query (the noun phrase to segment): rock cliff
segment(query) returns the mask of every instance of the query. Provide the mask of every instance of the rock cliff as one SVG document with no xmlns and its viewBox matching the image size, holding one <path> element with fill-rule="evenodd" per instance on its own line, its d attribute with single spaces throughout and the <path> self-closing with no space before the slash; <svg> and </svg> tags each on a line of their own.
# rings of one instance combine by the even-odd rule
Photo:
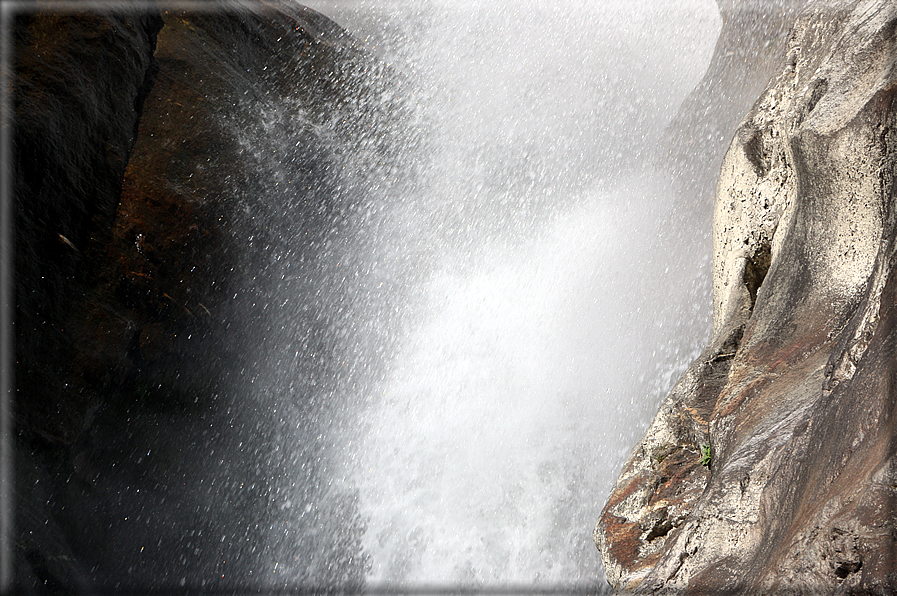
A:
<svg viewBox="0 0 897 596">
<path fill-rule="evenodd" d="M 893 593 L 897 588 L 897 492 L 895 363 L 897 276 L 894 175 L 897 168 L 897 65 L 897 4 L 884 0 L 820 0 L 809 5 L 797 18 L 774 77 L 736 131 L 719 173 L 714 220 L 714 323 L 711 342 L 672 390 L 640 444 L 631 453 L 594 532 L 611 583 L 622 593 L 735 594 Z"/>
<path fill-rule="evenodd" d="M 345 281 L 353 279 L 351 264 L 340 260 L 339 244 L 359 212 L 360 175 L 344 171 L 344 154 L 372 170 L 390 166 L 391 129 L 400 112 L 394 78 L 385 65 L 360 51 L 344 30 L 317 13 L 292 2 L 244 0 L 206 10 L 198 4 L 147 12 L 145 1 L 104 7 L 19 7 L 14 26 L 14 172 L 16 229 L 15 580 L 18 591 L 169 591 L 177 589 L 277 588 L 360 582 L 366 567 L 354 528 L 360 522 L 352 498 L 328 486 L 325 455 L 297 440 L 296 419 L 325 433 L 315 417 L 277 415 L 278 408 L 301 408 L 333 382 L 328 326 L 346 307 Z M 279 402 L 259 395 L 261 382 L 286 357 L 294 365 L 296 380 Z M 273 473 L 289 458 L 298 473 L 286 480 Z M 359 147 L 359 130 L 375 130 L 374 141 Z M 284 326 L 284 294 L 297 302 Z M 335 403 L 314 406 L 322 418 Z M 328 286 L 326 300 L 314 294 Z"/>
<path fill-rule="evenodd" d="M 790 27 L 807 0 L 716 0 L 722 23 L 716 45 L 706 72 L 699 83 L 684 100 L 675 118 L 664 131 L 658 152 L 660 162 L 671 170 L 684 204 L 690 208 L 690 218 L 696 214 L 703 220 L 711 210 L 719 164 L 727 148 L 732 132 L 770 79 L 785 48 Z"/>
<path fill-rule="evenodd" d="M 72 356 L 73 337 L 66 329 L 70 314 L 81 309 L 99 264 L 93 256 L 95 248 L 109 241 L 124 174 L 136 138 L 140 114 L 154 79 L 156 34 L 163 24 L 158 14 L 146 14 L 135 1 L 130 9 L 123 2 L 115 12 L 91 13 L 20 11 L 13 20 L 14 56 L 13 60 L 15 235 L 15 278 L 16 382 L 19 393 L 29 396 L 27 407 L 16 408 L 19 425 L 49 441 L 70 441 L 79 428 L 85 409 L 84 400 L 58 400 L 64 381 L 59 372 Z"/>
</svg>

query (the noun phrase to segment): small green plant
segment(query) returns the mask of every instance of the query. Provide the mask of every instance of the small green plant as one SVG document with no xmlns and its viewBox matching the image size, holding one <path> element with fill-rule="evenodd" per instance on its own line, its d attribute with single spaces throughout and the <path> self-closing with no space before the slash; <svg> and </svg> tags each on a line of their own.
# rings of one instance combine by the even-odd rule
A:
<svg viewBox="0 0 897 596">
<path fill-rule="evenodd" d="M 710 444 L 705 444 L 701 446 L 701 464 L 704 466 L 709 467 L 712 461 L 711 448 Z"/>
<path fill-rule="evenodd" d="M 652 452 L 652 456 L 658 464 L 662 463 L 665 458 L 673 451 L 673 446 L 667 443 L 664 443 L 659 446 L 655 447 Z"/>
</svg>

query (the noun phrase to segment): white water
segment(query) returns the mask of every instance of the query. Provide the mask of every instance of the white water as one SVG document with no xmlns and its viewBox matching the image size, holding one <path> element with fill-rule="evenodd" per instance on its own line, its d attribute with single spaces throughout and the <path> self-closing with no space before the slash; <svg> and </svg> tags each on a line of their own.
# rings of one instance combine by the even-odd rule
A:
<svg viewBox="0 0 897 596">
<path fill-rule="evenodd" d="M 661 398 L 697 351 L 707 332 L 709 310 L 706 231 L 675 225 L 676 204 L 663 173 L 648 166 L 652 143 L 706 67 L 720 25 L 713 0 L 630 2 L 439 2 L 305 2 L 342 24 L 418 86 L 417 110 L 427 125 L 428 154 L 414 157 L 421 182 L 408 196 L 392 197 L 378 224 L 359 233 L 376 236 L 370 266 L 407 297 L 393 332 L 395 351 L 382 356 L 383 375 L 356 391 L 357 420 L 338 433 L 331 449 L 334 482 L 356 497 L 367 528 L 360 540 L 370 560 L 369 583 L 388 586 L 477 585 L 603 585 L 603 571 L 590 532 L 626 454 L 646 427 Z M 364 322 L 340 331 L 348 353 L 364 340 Z M 410 253 L 425 265 L 413 271 L 389 268 Z M 353 312 L 357 320 L 378 316 L 375 307 L 366 316 L 363 303 L 379 300 L 373 290 Z"/>
<path fill-rule="evenodd" d="M 639 312 L 654 300 L 632 296 L 636 288 L 619 264 L 650 241 L 654 225 L 645 223 L 639 209 L 598 204 L 586 205 L 557 220 L 548 234 L 533 243 L 512 249 L 486 247 L 474 273 L 437 272 L 430 281 L 425 320 L 408 334 L 393 361 L 381 400 L 368 419 L 368 427 L 353 455 L 357 463 L 353 479 L 361 489 L 362 514 L 370 521 L 364 544 L 374 563 L 371 579 L 382 582 L 490 584 L 506 582 L 561 584 L 598 582 L 600 568 L 590 532 L 620 461 L 633 444 L 658 396 L 645 392 L 644 371 L 654 369 L 640 351 L 661 340 L 661 333 Z M 613 199 L 630 192 L 649 197 L 645 186 L 615 190 Z"/>
</svg>

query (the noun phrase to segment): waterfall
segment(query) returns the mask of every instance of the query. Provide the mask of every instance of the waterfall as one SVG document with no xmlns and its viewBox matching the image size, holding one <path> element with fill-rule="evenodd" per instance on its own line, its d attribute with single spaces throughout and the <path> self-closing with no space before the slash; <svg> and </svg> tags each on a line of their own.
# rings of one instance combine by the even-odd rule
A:
<svg viewBox="0 0 897 596">
<path fill-rule="evenodd" d="M 346 561 L 335 554 L 344 546 L 370 586 L 563 586 L 598 590 L 604 583 L 599 555 L 591 541 L 591 528 L 629 449 L 643 432 L 659 402 L 702 345 L 709 330 L 709 232 L 683 215 L 668 172 L 655 166 L 654 144 L 706 67 L 721 23 L 712 0 L 501 2 L 487 0 L 406 2 L 321 0 L 304 2 L 342 25 L 408 83 L 406 131 L 391 131 L 402 179 L 391 168 L 373 169 L 363 141 L 341 158 L 348 185 L 366 192 L 361 216 L 328 249 L 327 264 L 340 289 L 321 288 L 341 294 L 327 333 L 335 354 L 333 383 L 308 404 L 279 413 L 297 428 L 292 455 L 278 455 L 280 525 L 301 528 L 303 551 L 297 555 L 296 533 L 271 530 L 272 572 L 304 581 L 339 578 Z M 301 384 L 285 365 L 268 369 L 262 394 Z M 345 531 L 318 556 L 314 528 Z M 291 496 L 304 481 L 327 485 L 304 500 Z M 281 290 L 286 305 L 292 285 Z M 318 461 L 314 475 L 304 464 Z"/>
</svg>

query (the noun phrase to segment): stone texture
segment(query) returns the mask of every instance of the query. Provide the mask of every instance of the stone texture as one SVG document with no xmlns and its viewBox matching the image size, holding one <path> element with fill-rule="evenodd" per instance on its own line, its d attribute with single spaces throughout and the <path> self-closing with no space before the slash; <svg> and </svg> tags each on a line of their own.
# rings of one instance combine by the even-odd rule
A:
<svg viewBox="0 0 897 596">
<path fill-rule="evenodd" d="M 684 100 L 675 118 L 665 130 L 659 148 L 660 162 L 671 170 L 690 216 L 704 217 L 711 211 L 719 165 L 728 147 L 734 130 L 773 75 L 786 45 L 789 30 L 797 14 L 807 4 L 807 0 L 716 0 L 722 21 L 720 33 L 706 72 L 699 83 Z"/>
<path fill-rule="evenodd" d="M 42 455 L 56 454 L 89 426 L 96 406 L 78 392 L 66 392 L 66 375 L 76 341 L 67 323 L 72 314 L 84 308 L 96 279 L 97 262 L 87 255 L 94 247 L 108 242 L 122 183 L 122 177 L 137 134 L 138 121 L 155 73 L 153 54 L 161 19 L 136 2 L 100 14 L 80 11 L 47 11 L 42 3 L 11 11 L 14 54 L 11 80 L 15 122 L 12 129 L 15 241 L 15 469 L 15 532 L 14 573 L 16 590 L 85 590 L 90 582 L 66 538 L 60 520 L 50 512 L 56 491 L 47 480 L 59 458 L 52 456 L 42 462 Z"/>
<path fill-rule="evenodd" d="M 714 329 L 709 345 L 672 391 L 643 439 L 629 458 L 594 532 L 613 586 L 626 593 L 891 593 L 897 588 L 895 482 L 894 304 L 895 290 L 895 110 L 897 38 L 897 5 L 880 0 L 814 2 L 796 20 L 777 74 L 739 126 L 720 171 L 714 218 Z M 710 469 L 695 464 L 702 444 L 712 446 Z M 676 455 L 682 462 L 672 471 L 667 461 Z"/>
</svg>

